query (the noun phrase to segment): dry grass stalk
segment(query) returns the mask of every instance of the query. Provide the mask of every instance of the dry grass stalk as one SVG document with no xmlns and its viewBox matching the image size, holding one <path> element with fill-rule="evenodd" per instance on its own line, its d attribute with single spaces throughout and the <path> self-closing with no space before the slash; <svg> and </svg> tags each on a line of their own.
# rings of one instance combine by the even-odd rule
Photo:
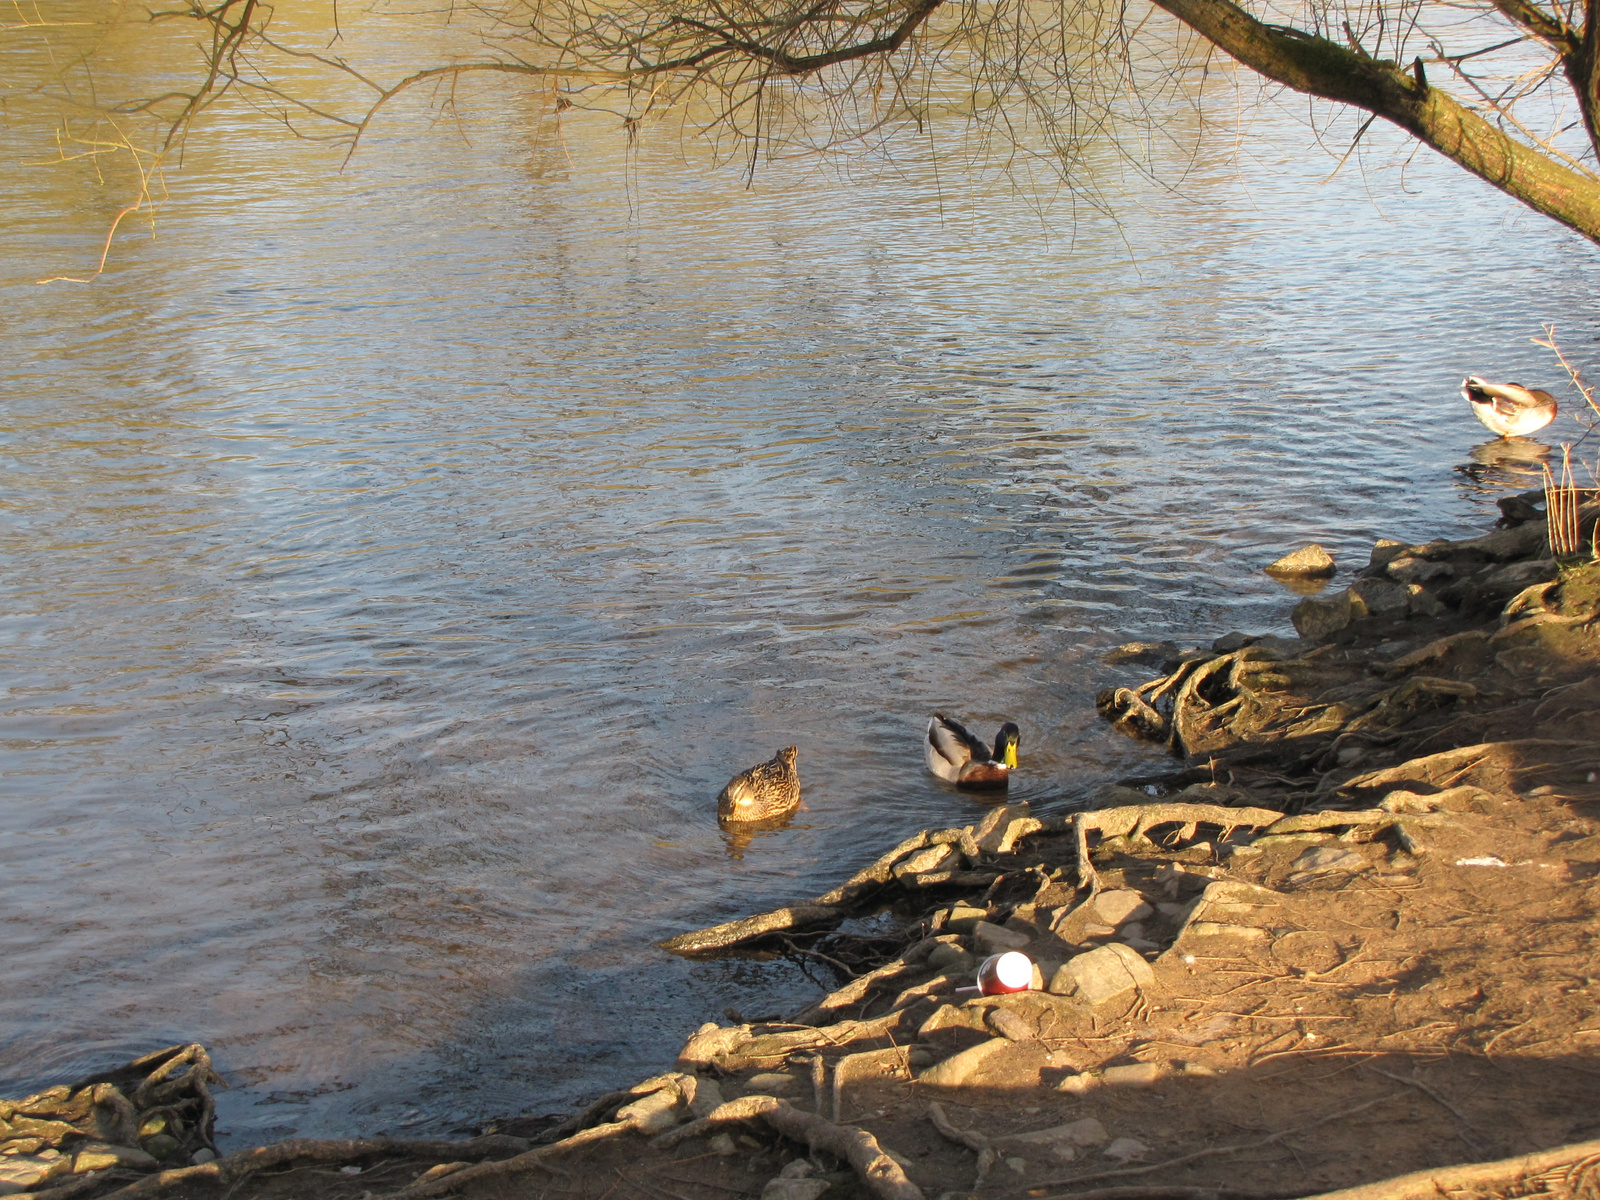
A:
<svg viewBox="0 0 1600 1200">
<path fill-rule="evenodd" d="M 1594 386 L 1586 385 L 1581 379 L 1581 372 L 1566 359 L 1556 340 L 1553 324 L 1544 324 L 1543 329 L 1546 337 L 1529 339 L 1535 344 L 1551 350 L 1567 373 L 1574 387 L 1583 397 L 1592 412 L 1600 417 L 1600 404 L 1596 400 Z"/>
<path fill-rule="evenodd" d="M 1548 534 L 1551 551 L 1558 557 L 1571 557 L 1578 554 L 1581 544 L 1579 528 L 1579 494 L 1572 477 L 1570 447 L 1562 444 L 1562 481 L 1557 486 L 1548 463 L 1543 466 Z"/>
</svg>

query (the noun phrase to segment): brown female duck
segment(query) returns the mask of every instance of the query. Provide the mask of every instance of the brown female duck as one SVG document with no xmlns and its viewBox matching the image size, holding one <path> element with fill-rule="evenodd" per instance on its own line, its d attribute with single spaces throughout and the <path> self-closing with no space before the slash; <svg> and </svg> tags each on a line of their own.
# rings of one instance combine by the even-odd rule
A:
<svg viewBox="0 0 1600 1200">
<path fill-rule="evenodd" d="M 733 777 L 718 796 L 718 819 L 723 824 L 776 820 L 787 816 L 797 809 L 801 803 L 800 784 L 796 763 L 797 747 L 791 746 L 781 750 L 770 760 L 743 771 Z"/>
</svg>

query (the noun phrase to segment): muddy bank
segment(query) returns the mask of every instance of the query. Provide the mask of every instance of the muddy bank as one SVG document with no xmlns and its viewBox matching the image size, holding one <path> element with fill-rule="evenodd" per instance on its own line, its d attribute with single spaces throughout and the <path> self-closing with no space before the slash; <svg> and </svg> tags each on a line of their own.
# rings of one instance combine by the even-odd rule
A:
<svg viewBox="0 0 1600 1200">
<path fill-rule="evenodd" d="M 30 1184 L 39 1196 L 662 1197 L 1140 1197 L 1428 1196 L 1593 1194 L 1600 1157 L 1600 926 L 1600 631 L 1600 566 L 1551 558 L 1538 494 L 1507 499 L 1503 527 L 1471 541 L 1379 545 L 1350 587 L 1296 606 L 1297 640 L 1227 635 L 1209 649 L 1135 648 L 1162 672 L 1101 696 L 1105 718 L 1172 749 L 1171 769 L 1103 790 L 1085 812 L 1042 816 L 1010 806 L 971 826 L 917 833 L 824 896 L 672 940 L 675 953 L 791 952 L 833 973 L 838 986 L 798 1014 L 699 1029 L 670 1070 L 561 1121 L 507 1121 L 470 1142 L 286 1142 L 208 1162 L 207 1145 L 151 1146 L 142 1123 L 77 1126 L 24 1146 L 17 1119 L 37 1119 L 28 1105 L 0 1110 L 14 1187 L 28 1163 L 67 1161 Z M 1033 990 L 1006 996 L 964 996 L 982 956 L 1013 948 L 1037 964 Z M 90 1134 L 150 1159 L 75 1164 Z M 1586 545 L 1600 508 L 1590 496 L 1580 515 Z M 83 1087 L 55 1099 L 79 1105 Z"/>
</svg>

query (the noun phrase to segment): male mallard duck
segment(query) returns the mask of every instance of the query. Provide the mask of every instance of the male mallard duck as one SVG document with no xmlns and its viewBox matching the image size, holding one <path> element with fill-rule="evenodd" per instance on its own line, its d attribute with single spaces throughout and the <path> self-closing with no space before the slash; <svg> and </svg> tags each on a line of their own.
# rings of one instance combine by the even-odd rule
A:
<svg viewBox="0 0 1600 1200">
<path fill-rule="evenodd" d="M 791 746 L 779 751 L 772 759 L 736 774 L 718 795 L 718 821 L 739 823 L 772 820 L 786 816 L 799 807 L 801 801 L 799 776 L 796 767 L 797 747 Z"/>
<path fill-rule="evenodd" d="M 1488 382 L 1479 377 L 1469 376 L 1463 381 L 1462 394 L 1472 405 L 1474 413 L 1485 426 L 1501 437 L 1522 436 L 1535 432 L 1551 423 L 1557 414 L 1557 401 L 1551 394 L 1539 389 L 1530 389 L 1516 383 L 1498 384 Z"/>
<path fill-rule="evenodd" d="M 939 778 L 965 788 L 978 789 L 1000 789 L 1008 786 L 1010 771 L 1018 765 L 1017 750 L 1020 734 L 1017 724 L 1007 722 L 1001 726 L 992 751 L 956 721 L 936 712 L 928 724 L 924 749 L 927 768 Z"/>
</svg>

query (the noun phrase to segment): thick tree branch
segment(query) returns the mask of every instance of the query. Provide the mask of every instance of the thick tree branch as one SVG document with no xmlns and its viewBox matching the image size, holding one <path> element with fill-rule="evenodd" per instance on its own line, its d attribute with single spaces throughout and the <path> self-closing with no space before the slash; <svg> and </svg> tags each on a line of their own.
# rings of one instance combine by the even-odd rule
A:
<svg viewBox="0 0 1600 1200">
<path fill-rule="evenodd" d="M 1230 0 L 1153 0 L 1157 4 L 1249 68 L 1270 79 L 1301 92 L 1358 107 L 1390 121 L 1467 170 L 1525 204 L 1600 244 L 1600 184 L 1506 134 L 1441 90 L 1425 85 L 1394 63 L 1373 59 L 1323 38 L 1261 22 Z M 1584 40 L 1593 40 L 1595 0 L 1589 0 L 1591 15 Z"/>
</svg>

